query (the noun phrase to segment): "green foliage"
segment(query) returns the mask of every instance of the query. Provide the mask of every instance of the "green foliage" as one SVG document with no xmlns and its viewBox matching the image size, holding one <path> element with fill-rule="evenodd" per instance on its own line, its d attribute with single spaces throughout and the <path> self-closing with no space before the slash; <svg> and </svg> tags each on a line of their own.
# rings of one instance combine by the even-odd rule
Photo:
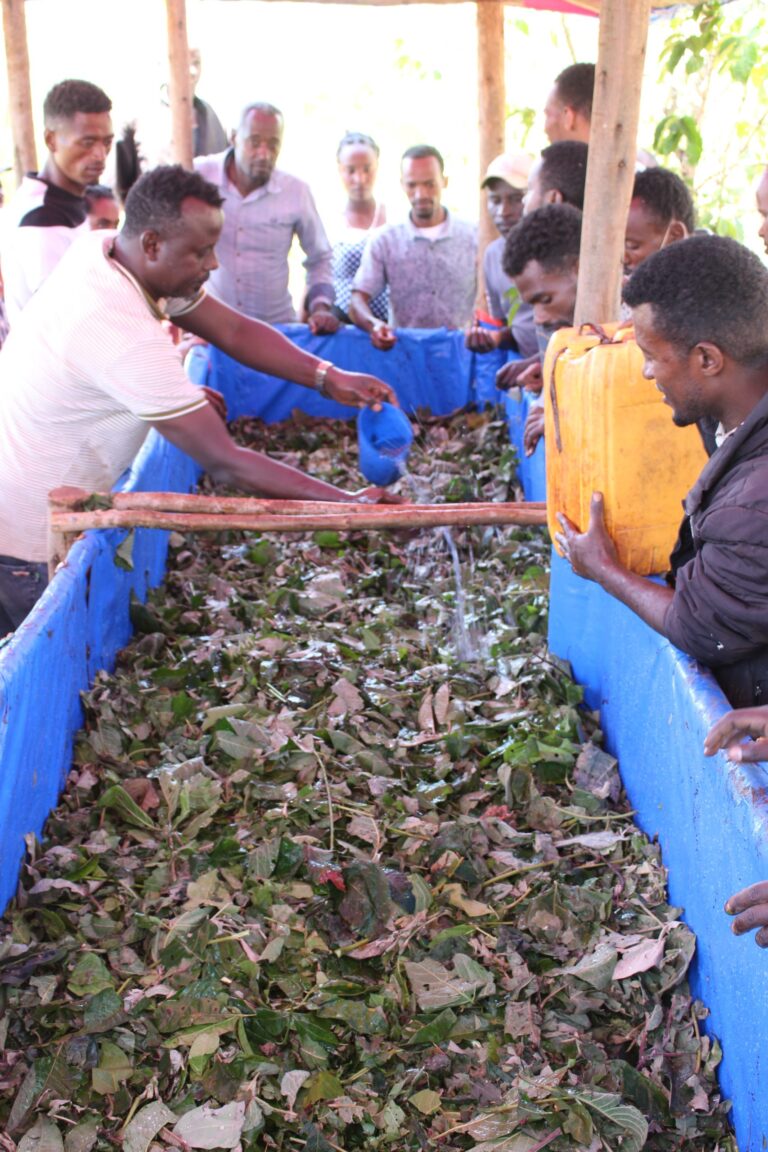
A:
<svg viewBox="0 0 768 1152">
<path fill-rule="evenodd" d="M 528 106 L 507 109 L 507 119 L 512 121 L 514 138 L 519 141 L 519 145 L 522 150 L 526 149 L 529 135 L 537 120 L 539 114 L 538 109 Z"/>
<path fill-rule="evenodd" d="M 665 112 L 655 126 L 653 149 L 665 164 L 677 170 L 692 187 L 699 225 L 756 245 L 756 238 L 745 232 L 742 214 L 737 208 L 737 195 L 754 179 L 754 165 L 764 156 L 768 142 L 768 104 L 764 89 L 768 76 L 768 27 L 761 4 L 724 5 L 715 0 L 707 0 L 676 16 L 659 57 L 663 68 L 659 80 L 667 93 Z"/>
<path fill-rule="evenodd" d="M 653 142 L 654 151 L 663 156 L 683 152 L 689 165 L 695 166 L 701 158 L 703 143 L 696 121 L 690 116 L 680 116 L 670 115 L 663 118 L 657 126 Z"/>
</svg>

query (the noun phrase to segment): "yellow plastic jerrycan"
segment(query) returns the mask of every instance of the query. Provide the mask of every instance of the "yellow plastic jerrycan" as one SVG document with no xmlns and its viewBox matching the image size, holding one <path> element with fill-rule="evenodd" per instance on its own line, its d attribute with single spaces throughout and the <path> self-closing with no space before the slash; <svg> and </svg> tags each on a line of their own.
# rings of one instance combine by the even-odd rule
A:
<svg viewBox="0 0 768 1152">
<path fill-rule="evenodd" d="M 706 462 L 706 454 L 697 427 L 678 428 L 655 383 L 642 376 L 643 357 L 636 343 L 632 326 L 612 324 L 603 328 L 591 325 L 557 331 L 550 341 L 544 363 L 545 434 L 548 526 L 552 535 L 561 529 L 555 515 L 563 511 L 583 532 L 588 527 L 591 496 L 594 491 L 603 492 L 607 528 L 622 564 L 641 575 L 666 572 L 683 514 L 682 501 Z"/>
</svg>

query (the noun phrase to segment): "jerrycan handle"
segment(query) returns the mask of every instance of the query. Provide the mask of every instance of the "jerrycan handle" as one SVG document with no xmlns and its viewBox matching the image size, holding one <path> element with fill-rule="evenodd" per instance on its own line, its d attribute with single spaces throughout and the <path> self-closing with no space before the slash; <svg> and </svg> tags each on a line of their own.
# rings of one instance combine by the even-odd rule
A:
<svg viewBox="0 0 768 1152">
<path fill-rule="evenodd" d="M 607 332 L 603 326 L 594 322 L 585 322 L 579 328 L 579 335 L 592 333 L 598 337 L 599 343 L 594 347 L 606 344 L 623 343 L 634 339 L 634 325 L 632 319 L 627 319 L 618 324 L 612 334 Z"/>
<path fill-rule="evenodd" d="M 549 392 L 552 410 L 555 441 L 558 452 L 562 452 L 562 442 L 559 409 L 556 386 L 556 366 L 562 354 L 568 350 L 567 347 L 560 348 L 553 358 L 551 368 L 549 380 Z"/>
<path fill-rule="evenodd" d="M 598 336 L 600 344 L 613 343 L 613 338 L 605 330 L 603 326 L 594 322 L 585 322 L 580 325 L 579 330 L 579 335 L 589 334 L 592 333 Z"/>
<path fill-rule="evenodd" d="M 586 322 L 581 324 L 578 329 L 579 335 L 592 334 L 598 336 L 598 343 L 592 347 L 597 347 L 609 344 L 622 343 L 634 338 L 634 326 L 632 320 L 626 320 L 619 324 L 612 335 L 601 324 L 594 322 Z M 555 355 L 552 362 L 549 381 L 549 393 L 551 402 L 556 445 L 558 452 L 562 452 L 562 442 L 559 409 L 556 386 L 556 368 L 559 358 L 568 349 L 564 346 Z"/>
<path fill-rule="evenodd" d="M 561 355 L 569 349 L 562 347 L 553 358 L 549 381 L 549 393 L 551 402 L 556 445 L 558 452 L 562 452 L 562 442 L 559 409 L 556 386 L 556 366 Z M 599 323 L 587 322 L 579 326 L 579 336 L 588 333 L 593 333 L 598 336 L 600 345 L 613 342 L 613 339 Z"/>
</svg>

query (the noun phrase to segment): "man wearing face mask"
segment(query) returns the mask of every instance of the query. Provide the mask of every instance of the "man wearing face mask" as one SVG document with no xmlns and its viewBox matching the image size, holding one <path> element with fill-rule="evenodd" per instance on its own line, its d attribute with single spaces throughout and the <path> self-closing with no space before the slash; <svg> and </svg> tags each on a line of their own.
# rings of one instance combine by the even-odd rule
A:
<svg viewBox="0 0 768 1152">
<path fill-rule="evenodd" d="M 662 248 L 691 236 L 695 229 L 695 209 L 690 189 L 677 174 L 661 167 L 653 167 L 638 173 L 635 178 L 625 231 L 624 254 L 624 271 L 627 278 L 651 255 Z"/>
<path fill-rule="evenodd" d="M 539 355 L 542 361 L 552 334 L 560 328 L 572 326 L 577 288 L 582 215 L 574 206 L 562 204 L 549 204 L 530 213 L 513 229 L 506 241 L 503 265 L 506 272 L 513 280 L 522 300 L 532 307 L 539 346 Z M 540 399 L 526 421 L 524 433 L 524 448 L 527 456 L 532 454 L 545 429 L 543 403 Z"/>
</svg>

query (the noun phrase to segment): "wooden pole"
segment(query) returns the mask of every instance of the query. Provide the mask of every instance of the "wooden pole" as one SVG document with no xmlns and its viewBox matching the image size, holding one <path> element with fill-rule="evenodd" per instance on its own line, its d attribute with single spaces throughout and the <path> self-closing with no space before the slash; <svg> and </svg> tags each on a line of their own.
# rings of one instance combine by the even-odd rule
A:
<svg viewBox="0 0 768 1152">
<path fill-rule="evenodd" d="M 575 319 L 576 325 L 587 322 L 605 323 L 619 318 L 624 236 L 635 170 L 640 100 L 651 0 L 603 0 L 600 13 L 599 46 L 592 117 Z"/>
<path fill-rule="evenodd" d="M 313 532 L 319 529 L 340 531 L 425 529 L 435 527 L 483 525 L 512 525 L 535 526 L 546 524 L 546 509 L 543 504 L 495 503 L 425 505 L 375 505 L 301 501 L 273 501 L 248 498 L 225 498 L 157 493 L 94 494 L 98 501 L 123 505 L 82 510 L 83 503 L 92 497 L 80 489 L 57 489 L 49 495 L 52 548 L 51 572 L 63 559 L 76 536 L 83 531 L 95 529 L 143 527 L 177 531 L 216 532 L 235 530 L 287 533 Z M 132 499 L 136 506 L 125 506 Z"/>
<path fill-rule="evenodd" d="M 14 150 L 14 166 L 18 184 L 26 172 L 37 170 L 37 162 L 29 69 L 24 0 L 2 0 L 4 37 L 11 127 Z"/>
<path fill-rule="evenodd" d="M 479 171 L 481 180 L 491 160 L 504 151 L 506 110 L 505 81 L 504 0 L 477 0 L 478 102 L 479 126 Z M 485 308 L 485 299 L 482 272 L 482 258 L 486 247 L 498 235 L 486 209 L 485 192 L 480 190 L 478 248 L 478 306 Z"/>
<path fill-rule="evenodd" d="M 69 534 L 94 528 L 141 527 L 183 531 L 220 531 L 237 530 L 283 532 L 304 532 L 333 529 L 342 531 L 415 529 L 450 526 L 489 525 L 546 525 L 546 509 L 531 509 L 522 504 L 478 504 L 465 509 L 447 504 L 426 506 L 386 506 L 379 512 L 375 506 L 364 507 L 364 511 L 314 514 L 241 513 L 237 514 L 130 509 L 82 511 L 52 511 L 50 515 L 51 524 L 55 532 Z"/>
<path fill-rule="evenodd" d="M 516 509 L 539 511 L 545 508 L 544 502 L 500 503 L 400 504 L 297 500 L 250 497 L 211 496 L 171 492 L 121 492 L 91 493 L 79 487 L 66 486 L 52 490 L 49 494 L 49 508 L 58 511 L 81 512 L 85 511 L 132 510 L 215 514 L 304 515 L 319 518 L 330 514 L 373 515 L 389 517 L 414 510 L 426 514 L 431 510 L 451 508 L 457 515 L 500 509 L 512 512 Z"/>
<path fill-rule="evenodd" d="M 193 125 L 192 86 L 189 63 L 189 49 L 187 31 L 185 0 L 166 0 L 169 66 L 169 96 L 171 111 L 172 135 L 172 161 L 191 169 L 193 165 Z"/>
</svg>

